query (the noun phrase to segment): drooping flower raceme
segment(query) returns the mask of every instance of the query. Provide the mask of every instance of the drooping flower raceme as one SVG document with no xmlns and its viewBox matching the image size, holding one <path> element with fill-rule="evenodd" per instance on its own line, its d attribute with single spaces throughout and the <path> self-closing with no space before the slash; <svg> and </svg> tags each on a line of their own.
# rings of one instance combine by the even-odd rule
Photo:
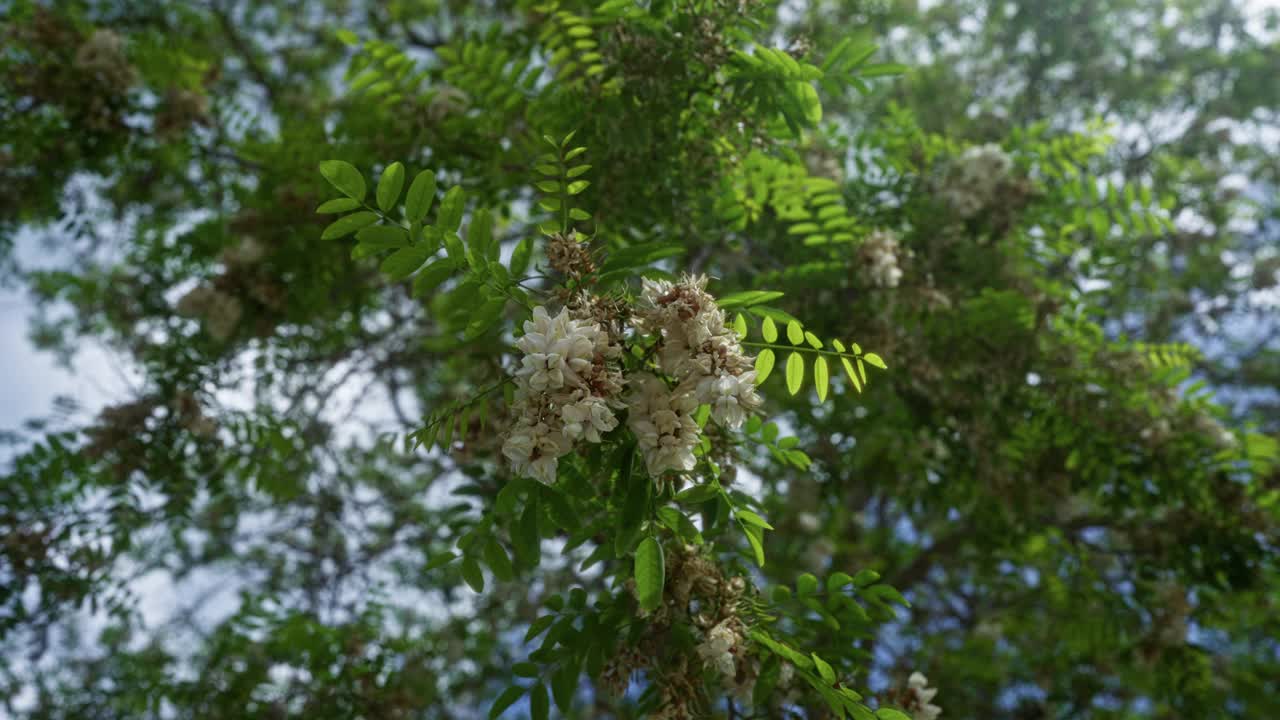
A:
<svg viewBox="0 0 1280 720">
<path fill-rule="evenodd" d="M 614 412 L 622 386 L 621 374 L 615 364 L 621 350 L 595 321 L 574 318 L 567 309 L 552 317 L 543 306 L 534 309 L 533 318 L 524 324 L 524 335 L 515 343 L 524 354 L 515 376 L 516 390 L 513 408 L 515 423 L 508 433 L 502 451 L 517 474 L 526 475 L 547 484 L 554 483 L 559 458 L 571 451 L 575 441 L 601 442 L 602 435 L 616 428 L 618 422 Z"/>
<path fill-rule="evenodd" d="M 888 230 L 876 230 L 869 235 L 860 248 L 860 254 L 865 264 L 863 271 L 866 278 L 871 285 L 882 288 L 896 288 L 903 274 L 898 264 L 899 254 L 899 244 L 896 234 Z"/>
<path fill-rule="evenodd" d="M 640 312 L 641 327 L 646 331 L 661 336 L 660 368 L 678 382 L 681 389 L 693 396 L 698 404 L 709 404 L 713 419 L 732 429 L 740 428 L 748 414 L 760 406 L 761 400 L 755 388 L 756 376 L 751 358 L 744 354 L 737 334 L 726 325 L 724 312 L 705 289 L 707 279 L 703 276 L 687 276 L 678 283 L 648 280 L 644 282 L 643 295 L 646 305 Z"/>
<path fill-rule="evenodd" d="M 1013 168 L 1013 161 L 998 145 L 991 143 L 968 148 L 948 171 L 941 194 L 946 201 L 959 216 L 966 218 L 974 216 L 995 201 L 1000 184 L 1006 180 Z"/>
<path fill-rule="evenodd" d="M 699 428 L 693 416 L 699 403 L 692 393 L 681 387 L 670 389 L 664 381 L 648 372 L 631 377 L 630 384 L 628 425 L 637 438 L 637 445 L 645 461 L 648 473 L 655 478 L 668 470 L 689 471 L 697 465 L 694 450 L 699 440 Z"/>
<path fill-rule="evenodd" d="M 908 688 L 911 703 L 910 708 L 913 714 L 913 720 L 936 720 L 942 712 L 939 706 L 931 704 L 931 700 L 935 697 L 938 692 L 936 688 L 929 688 L 927 678 L 921 673 L 917 671 L 912 673 L 908 680 Z"/>
<path fill-rule="evenodd" d="M 649 474 L 656 479 L 666 472 L 687 472 L 694 469 L 701 430 L 694 416 L 701 405 L 709 405 L 711 417 L 728 428 L 737 430 L 760 404 L 752 358 L 744 354 L 738 335 L 726 325 L 724 313 L 706 290 L 706 277 L 694 276 L 676 282 L 644 281 L 641 306 L 632 312 L 615 301 L 580 292 L 555 317 L 539 306 L 516 343 L 522 354 L 515 376 L 514 422 L 504 442 L 503 452 L 515 472 L 552 484 L 561 458 L 580 441 L 598 443 L 619 424 L 614 411 L 626 406 L 629 425 Z M 654 365 L 631 373 L 625 380 L 628 391 L 624 400 L 620 357 L 628 329 L 656 340 Z"/>
<path fill-rule="evenodd" d="M 732 651 L 740 639 L 733 627 L 733 619 L 728 619 L 719 623 L 708 632 L 705 641 L 697 647 L 697 652 L 706 665 L 714 668 L 728 683 L 732 683 L 736 675 L 736 663 Z"/>
</svg>

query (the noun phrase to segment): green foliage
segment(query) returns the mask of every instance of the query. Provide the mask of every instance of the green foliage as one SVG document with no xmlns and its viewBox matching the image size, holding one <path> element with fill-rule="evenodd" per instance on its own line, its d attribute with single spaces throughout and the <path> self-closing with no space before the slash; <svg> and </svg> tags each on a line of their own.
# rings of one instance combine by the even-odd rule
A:
<svg viewBox="0 0 1280 720">
<path fill-rule="evenodd" d="M 1231 3 L 1108 2 L 1082 14 L 1074 3 L 887 3 L 460 2 L 182 4 L 78 1 L 7 8 L 0 54 L 0 271 L 34 298 L 31 337 L 66 360 L 82 347 L 105 348 L 130 381 L 99 413 L 92 393 L 60 402 L 53 417 L 8 434 L 0 496 L 0 694 L 14 717 L 703 717 L 900 719 L 923 713 L 911 672 L 927 673 L 945 717 L 1275 717 L 1278 441 L 1268 394 L 1280 367 L 1266 333 L 1240 340 L 1238 326 L 1264 333 L 1275 265 L 1264 234 L 1236 230 L 1277 178 L 1268 150 L 1238 139 L 1240 126 L 1273 131 L 1275 45 Z M 652 471 L 635 393 L 645 373 L 691 444 L 674 466 Z M 532 356 L 526 323 L 540 307 L 595 327 L 606 339 Z M 652 327 L 659 308 L 641 281 L 673 281 L 698 307 L 669 300 L 676 316 L 708 312 L 688 275 L 711 277 L 707 340 L 678 325 Z M 615 370 L 541 403 L 528 377 L 574 351 L 573 374 Z M 558 459 L 544 484 L 513 468 L 516 429 L 550 419 L 527 457 Z M 564 408 L 598 392 L 609 415 L 568 444 Z M 172 582 L 176 614 L 158 619 L 150 588 Z M 671 366 L 699 352 L 717 373 Z M 1247 174 L 1254 187 L 1233 198 L 1227 174 Z M 675 439 L 669 415 L 654 413 L 660 443 Z"/>
</svg>

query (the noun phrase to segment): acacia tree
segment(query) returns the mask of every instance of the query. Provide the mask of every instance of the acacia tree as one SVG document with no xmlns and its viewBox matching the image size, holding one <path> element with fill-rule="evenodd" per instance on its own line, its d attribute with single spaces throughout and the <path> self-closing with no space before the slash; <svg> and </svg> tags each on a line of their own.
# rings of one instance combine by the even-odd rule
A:
<svg viewBox="0 0 1280 720">
<path fill-rule="evenodd" d="M 1099 129 L 1016 125 L 977 144 L 944 134 L 904 106 L 867 114 L 907 67 L 885 63 L 859 32 L 780 39 L 777 7 L 753 2 L 634 3 L 279 3 L 16 5 L 5 23 L 3 209 L 6 230 L 45 235 L 71 263 L 12 270 L 41 300 L 36 337 L 65 352 L 87 337 L 108 343 L 144 374 L 141 388 L 89 421 L 55 420 L 25 442 L 2 487 L 4 680 L 10 711 L 34 717 L 460 717 L 559 713 L 567 717 L 916 717 L 1132 717 L 1275 711 L 1275 528 L 1275 440 L 1229 424 L 1203 385 L 1189 384 L 1195 348 L 1122 338 L 1105 327 L 1124 291 L 1171 283 L 1159 266 L 1136 279 L 1127 265 L 1134 243 L 1170 231 L 1179 196 L 1155 177 L 1107 178 L 1109 139 Z M 171 576 L 184 595 L 162 622 L 141 612 L 137 578 Z M 1086 281 L 1108 281 L 1115 294 L 1090 293 Z"/>
</svg>

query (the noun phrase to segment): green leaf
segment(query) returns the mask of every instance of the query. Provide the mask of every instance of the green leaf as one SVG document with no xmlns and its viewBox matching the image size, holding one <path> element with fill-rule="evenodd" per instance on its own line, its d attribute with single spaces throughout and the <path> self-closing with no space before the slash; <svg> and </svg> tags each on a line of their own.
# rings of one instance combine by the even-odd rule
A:
<svg viewBox="0 0 1280 720">
<path fill-rule="evenodd" d="M 512 276 L 516 278 L 521 278 L 528 270 L 531 261 L 533 249 L 533 241 L 529 238 L 524 238 L 517 245 L 513 252 L 510 260 L 509 267 Z"/>
<path fill-rule="evenodd" d="M 697 528 L 687 516 L 674 507 L 665 506 L 657 509 L 657 514 L 661 522 L 678 535 L 683 541 L 697 545 L 703 544 L 703 540 Z"/>
<path fill-rule="evenodd" d="M 738 312 L 733 319 L 733 329 L 740 339 L 745 339 L 748 334 L 748 328 L 745 316 Z"/>
<path fill-rule="evenodd" d="M 456 232 L 450 231 L 443 234 L 443 240 L 448 258 L 460 267 L 468 263 L 463 242 Z"/>
<path fill-rule="evenodd" d="M 767 302 L 784 296 L 783 292 L 773 291 L 752 290 L 728 294 L 717 299 L 717 303 L 721 308 L 741 306 L 747 307 Z"/>
<path fill-rule="evenodd" d="M 328 226 L 322 233 L 321 240 L 338 239 L 370 225 L 378 221 L 378 214 L 368 211 L 360 211 L 341 217 Z"/>
<path fill-rule="evenodd" d="M 472 589 L 478 593 L 482 592 L 484 588 L 484 578 L 480 567 L 477 561 L 467 556 L 462 563 L 460 569 L 463 578 Z"/>
<path fill-rule="evenodd" d="M 541 552 L 541 544 L 538 525 L 538 512 L 537 493 L 532 493 L 526 506 L 516 526 L 512 539 L 513 548 L 522 566 L 529 568 L 537 566 L 540 562 Z"/>
<path fill-rule="evenodd" d="M 474 314 L 467 326 L 464 335 L 466 340 L 474 340 L 494 326 L 500 318 L 506 304 L 506 297 L 497 297 L 486 301 Z"/>
<path fill-rule="evenodd" d="M 906 608 L 910 608 L 911 604 L 899 591 L 889 585 L 881 584 L 868 587 L 863 592 L 883 602 L 892 602 L 900 605 Z"/>
<path fill-rule="evenodd" d="M 758 385 L 762 384 L 770 375 L 775 365 L 775 355 L 772 349 L 765 348 L 757 356 L 755 361 L 756 383 Z M 765 322 L 769 322 L 766 318 Z"/>
<path fill-rule="evenodd" d="M 665 575 L 663 550 L 659 542 L 650 535 L 642 541 L 636 551 L 634 574 L 639 602 L 642 609 L 652 612 L 661 605 Z"/>
<path fill-rule="evenodd" d="M 505 582 L 514 580 L 514 571 L 509 556 L 496 539 L 490 538 L 484 549 L 484 558 L 497 580 Z"/>
<path fill-rule="evenodd" d="M 742 528 L 752 550 L 756 562 L 758 566 L 763 567 L 766 559 L 763 544 L 763 528 L 745 524 Z"/>
<path fill-rule="evenodd" d="M 796 83 L 796 88 L 804 113 L 804 118 L 810 126 L 815 126 L 822 121 L 822 106 L 816 88 L 807 82 Z"/>
<path fill-rule="evenodd" d="M 841 357 L 841 362 L 843 367 L 857 392 L 862 392 L 862 385 L 849 359 L 845 357 Z"/>
<path fill-rule="evenodd" d="M 530 690 L 530 702 L 531 720 L 548 720 L 550 703 L 547 688 L 541 683 L 535 683 Z"/>
<path fill-rule="evenodd" d="M 393 281 L 398 281 L 406 278 L 422 266 L 431 254 L 426 247 L 419 245 L 401 248 L 386 258 L 382 263 L 380 269 L 385 274 Z"/>
<path fill-rule="evenodd" d="M 687 504 L 694 504 L 701 503 L 716 497 L 719 493 L 720 489 L 717 485 L 711 484 L 703 484 L 701 485 L 695 485 L 676 494 L 673 499 L 678 503 Z"/>
<path fill-rule="evenodd" d="M 836 676 L 831 666 L 815 653 L 811 653 L 811 656 L 814 661 L 815 666 L 821 678 L 828 684 L 834 684 L 836 680 Z"/>
<path fill-rule="evenodd" d="M 385 169 L 380 177 L 375 195 L 379 207 L 383 212 L 388 213 L 394 208 L 398 201 L 405 179 L 405 168 L 400 162 L 394 162 Z"/>
<path fill-rule="evenodd" d="M 527 644 L 543 632 L 547 630 L 556 620 L 555 615 L 548 615 L 537 618 L 533 623 L 531 623 L 524 640 Z"/>
<path fill-rule="evenodd" d="M 591 218 L 591 214 L 579 208 L 571 208 L 569 212 L 570 217 L 575 220 L 587 220 Z"/>
<path fill-rule="evenodd" d="M 645 243 L 624 248 L 611 252 L 600 268 L 601 274 L 643 266 L 658 260 L 683 254 L 687 251 L 685 245 L 673 243 Z"/>
<path fill-rule="evenodd" d="M 452 551 L 446 551 L 436 555 L 429 560 L 424 569 L 428 571 L 436 569 L 448 564 L 461 557 Z"/>
<path fill-rule="evenodd" d="M 912 717 L 903 712 L 896 709 L 885 707 L 881 707 L 875 711 L 875 717 L 879 720 L 912 720 Z"/>
<path fill-rule="evenodd" d="M 350 198 L 337 198 L 322 203 L 316 210 L 316 214 L 331 214 L 345 212 L 361 207 L 360 201 Z"/>
<path fill-rule="evenodd" d="M 554 673 L 551 682 L 552 692 L 555 702 L 561 713 L 567 716 L 570 712 L 580 672 L 579 667 L 571 658 L 566 657 L 562 660 L 562 664 Z"/>
<path fill-rule="evenodd" d="M 738 509 L 735 513 L 738 519 L 746 524 L 756 526 L 765 529 L 770 530 L 774 529 L 764 518 L 751 511 L 743 509 Z"/>
<path fill-rule="evenodd" d="M 854 577 L 853 581 L 854 585 L 860 588 L 866 587 L 878 581 L 882 577 L 879 573 L 873 570 L 865 569 L 858 572 Z"/>
<path fill-rule="evenodd" d="M 567 192 L 570 196 L 579 194 L 585 190 L 590 184 L 590 182 L 585 180 L 578 180 L 568 184 L 567 188 Z"/>
<path fill-rule="evenodd" d="M 333 186 L 345 195 L 357 201 L 363 201 L 367 191 L 365 180 L 359 170 L 349 163 L 339 160 L 328 160 L 319 163 L 319 171 Z"/>
<path fill-rule="evenodd" d="M 775 321 L 769 317 L 765 317 L 762 321 L 762 325 L 761 329 L 763 338 L 767 343 L 775 343 L 778 339 L 778 332 Z"/>
<path fill-rule="evenodd" d="M 763 318 L 770 318 L 779 323 L 799 322 L 799 320 L 790 314 L 780 309 L 764 305 L 749 306 L 748 311 L 753 314 Z"/>
<path fill-rule="evenodd" d="M 815 349 L 822 349 L 823 345 L 820 339 L 816 335 L 808 331 L 804 331 L 804 339 Z"/>
<path fill-rule="evenodd" d="M 800 575 L 797 580 L 797 596 L 802 597 L 811 596 L 817 592 L 819 585 L 818 579 L 812 574 L 807 572 Z"/>
<path fill-rule="evenodd" d="M 825 402 L 828 393 L 829 385 L 829 371 L 826 358 L 822 356 L 818 356 L 814 362 L 813 376 L 816 390 L 820 402 Z"/>
<path fill-rule="evenodd" d="M 785 370 L 788 390 L 791 395 L 796 395 L 803 385 L 804 371 L 804 360 L 800 353 L 796 352 L 792 352 L 788 357 Z"/>
<path fill-rule="evenodd" d="M 787 337 L 791 344 L 796 346 L 801 345 L 804 341 L 804 332 L 800 322 L 792 320 L 787 326 Z"/>
<path fill-rule="evenodd" d="M 881 357 L 874 353 L 867 353 L 861 357 L 865 362 L 881 369 L 888 369 Z"/>
<path fill-rule="evenodd" d="M 493 239 L 493 221 L 491 213 L 486 209 L 481 209 L 473 213 L 467 235 L 467 244 L 474 260 L 479 261 L 487 256 Z"/>
<path fill-rule="evenodd" d="M 393 225 L 373 225 L 364 228 L 357 232 L 356 239 L 362 246 L 366 246 L 373 251 L 378 251 L 403 247 L 409 244 L 408 234 L 403 228 Z"/>
<path fill-rule="evenodd" d="M 827 578 L 826 585 L 829 593 L 834 593 L 853 582 L 853 578 L 846 573 L 842 572 L 835 572 Z"/>
<path fill-rule="evenodd" d="M 460 225 L 465 205 L 465 192 L 461 186 L 454 186 L 447 191 L 438 212 L 436 225 L 439 230 L 446 234 L 457 231 Z"/>
<path fill-rule="evenodd" d="M 521 697 L 525 692 L 525 688 L 513 685 L 506 688 L 496 699 L 490 709 L 489 716 L 489 720 L 495 720 L 499 717 Z"/>
<path fill-rule="evenodd" d="M 582 164 L 569 169 L 566 173 L 566 178 L 572 178 L 577 177 L 588 171 L 592 166 L 588 164 Z"/>
<path fill-rule="evenodd" d="M 616 491 L 624 497 L 621 517 L 619 521 L 619 529 L 614 539 L 614 551 L 616 556 L 620 557 L 626 554 L 639 537 L 641 527 L 649 506 L 649 498 L 653 483 L 644 478 L 637 478 L 633 475 L 635 447 L 633 443 L 620 449 L 620 467 L 617 487 Z"/>
<path fill-rule="evenodd" d="M 450 276 L 454 273 L 456 266 L 449 258 L 441 258 L 426 266 L 414 279 L 412 293 L 413 297 L 422 297 L 432 292 Z"/>
<path fill-rule="evenodd" d="M 410 221 L 422 221 L 429 212 L 434 201 L 437 188 L 437 183 L 434 170 L 424 170 L 417 175 L 411 184 L 406 198 L 405 211 L 406 215 Z"/>
</svg>

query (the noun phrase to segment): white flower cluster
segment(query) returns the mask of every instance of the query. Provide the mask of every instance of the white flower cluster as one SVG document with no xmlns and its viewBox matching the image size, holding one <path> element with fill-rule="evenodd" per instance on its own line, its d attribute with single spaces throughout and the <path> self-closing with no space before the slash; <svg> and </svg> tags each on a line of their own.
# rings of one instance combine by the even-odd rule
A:
<svg viewBox="0 0 1280 720">
<path fill-rule="evenodd" d="M 699 428 L 693 416 L 700 403 L 691 392 L 681 387 L 670 389 L 663 380 L 649 373 L 645 373 L 630 379 L 631 391 L 628 397 L 628 425 L 636 436 L 637 444 L 645 461 L 648 473 L 655 478 L 668 470 L 689 471 L 697 465 L 694 450 L 699 440 Z"/>
<path fill-rule="evenodd" d="M 678 283 L 644 281 L 642 306 L 633 316 L 617 303 L 580 295 L 554 318 L 538 306 L 517 344 L 524 354 L 516 378 L 515 422 L 504 441 L 503 452 L 516 472 L 550 483 L 554 481 L 559 458 L 571 451 L 576 441 L 600 442 L 602 434 L 616 428 L 615 408 L 628 407 L 628 426 L 635 435 L 649 475 L 656 479 L 667 471 L 686 472 L 694 469 L 701 430 L 694 416 L 701 405 L 709 405 L 711 417 L 730 429 L 738 429 L 762 401 L 756 391 L 753 359 L 744 354 L 737 334 L 726 326 L 724 313 L 705 289 L 705 277 L 687 277 Z M 623 378 L 618 360 L 629 317 L 637 332 L 657 336 L 656 372 L 639 371 L 625 380 L 629 393 L 622 399 Z"/>
<path fill-rule="evenodd" d="M 92 75 L 107 88 L 114 91 L 124 91 L 137 82 L 138 76 L 137 70 L 130 64 L 125 53 L 123 38 L 112 30 L 98 29 L 78 48 L 74 62 L 76 69 Z"/>
<path fill-rule="evenodd" d="M 176 312 L 185 317 L 198 318 L 202 320 L 208 333 L 217 341 L 224 342 L 234 334 L 243 314 L 243 305 L 237 297 L 210 286 L 198 286 L 179 299 L 176 305 Z"/>
<path fill-rule="evenodd" d="M 967 149 L 950 169 L 941 192 L 942 196 L 958 215 L 964 218 L 972 217 L 994 202 L 1000 185 L 1007 179 L 1013 168 L 1012 159 L 997 144 L 989 143 Z"/>
<path fill-rule="evenodd" d="M 515 424 L 508 434 L 502 450 L 516 473 L 529 476 L 549 485 L 555 481 L 559 458 L 571 451 L 576 440 L 600 443 L 602 435 L 618 426 L 613 410 L 622 387 L 621 372 L 614 366 L 622 348 L 611 343 L 606 332 L 594 321 L 574 318 L 567 308 L 552 318 L 543 306 L 534 309 L 533 318 L 524 324 L 525 333 L 516 343 L 525 355 L 516 374 Z"/>
<path fill-rule="evenodd" d="M 899 254 L 899 244 L 897 236 L 893 231 L 877 229 L 868 236 L 860 247 L 860 253 L 864 263 L 863 273 L 871 285 L 882 288 L 894 288 L 898 286 L 903 274 L 898 264 Z"/>
<path fill-rule="evenodd" d="M 912 701 L 913 720 L 936 720 L 942 712 L 940 707 L 930 703 L 939 691 L 935 688 L 927 688 L 928 680 L 923 674 L 917 671 L 912 673 L 908 680 L 908 688 Z"/>
<path fill-rule="evenodd" d="M 731 429 L 740 428 L 748 414 L 758 408 L 762 401 L 755 388 L 756 376 L 752 359 L 744 354 L 737 334 L 726 326 L 724 313 L 705 289 L 707 279 L 703 276 L 690 276 L 677 283 L 645 280 L 642 294 L 647 305 L 639 314 L 643 330 L 661 335 L 660 369 L 678 382 L 677 392 L 691 393 L 697 404 L 709 404 L 713 419 Z"/>
<path fill-rule="evenodd" d="M 705 639 L 697 648 L 697 653 L 706 665 L 720 674 L 726 684 L 732 686 L 735 682 L 737 671 L 736 661 L 733 652 L 741 638 L 733 626 L 734 618 L 730 618 L 720 622 L 708 631 Z"/>
</svg>

